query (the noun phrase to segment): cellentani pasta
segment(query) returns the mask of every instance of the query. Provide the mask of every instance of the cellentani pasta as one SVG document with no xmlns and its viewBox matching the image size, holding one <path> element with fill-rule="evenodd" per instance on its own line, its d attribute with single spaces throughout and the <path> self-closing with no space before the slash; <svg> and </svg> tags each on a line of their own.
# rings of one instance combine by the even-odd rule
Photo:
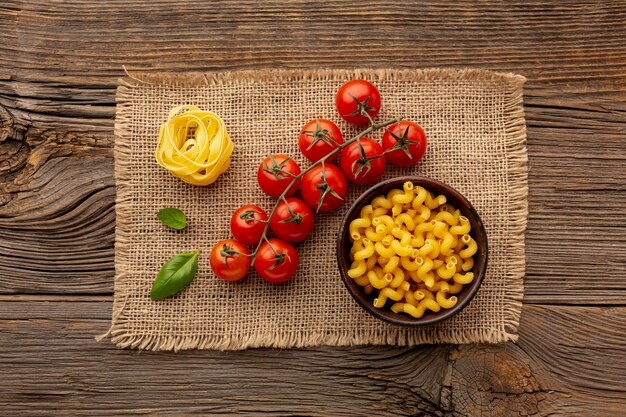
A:
<svg viewBox="0 0 626 417">
<path fill-rule="evenodd" d="M 177 177 L 188 183 L 195 185 L 208 185 L 212 183 L 224 172 L 230 167 L 230 158 L 234 145 L 226 131 L 224 123 L 220 117 L 214 113 L 201 110 L 193 105 L 184 105 L 173 108 L 168 116 L 168 120 L 160 127 L 158 144 L 155 154 L 158 163 Z"/>
<path fill-rule="evenodd" d="M 460 214 L 459 210 L 448 204 L 444 195 L 435 196 L 429 191 L 410 182 L 405 182 L 402 189 L 393 189 L 385 195 L 376 196 L 369 205 L 364 206 L 358 217 L 350 223 L 349 229 L 352 245 L 350 256 L 352 263 L 347 273 L 368 294 L 375 292 L 374 307 L 382 308 L 390 304 L 392 311 L 420 318 L 428 311 L 436 312 L 454 307 L 459 300 L 456 296 L 465 285 L 473 281 L 475 275 L 471 272 L 474 262 L 473 258 L 478 248 L 476 242 L 470 235 L 471 227 L 469 220 Z"/>
</svg>

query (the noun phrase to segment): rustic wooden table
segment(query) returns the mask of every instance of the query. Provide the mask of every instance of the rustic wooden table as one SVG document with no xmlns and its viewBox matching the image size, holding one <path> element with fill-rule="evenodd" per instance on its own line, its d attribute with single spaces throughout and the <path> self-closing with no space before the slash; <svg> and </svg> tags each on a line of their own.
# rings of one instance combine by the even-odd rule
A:
<svg viewBox="0 0 626 417">
<path fill-rule="evenodd" d="M 328 415 L 545 415 L 614 416 L 626 414 L 626 185 L 626 1 L 525 2 L 495 1 L 433 1 L 421 4 L 408 1 L 248 2 L 225 1 L 212 5 L 197 1 L 87 0 L 56 2 L 13 0 L 0 4 L 0 415 L 203 414 Z M 530 184 L 526 287 L 519 342 L 499 345 L 328 348 L 231 352 L 192 351 L 177 354 L 125 351 L 93 340 L 109 326 L 113 285 L 114 187 L 112 150 L 116 84 L 124 65 L 135 70 L 182 72 L 265 68 L 426 67 L 476 67 L 520 73 L 528 77 L 526 92 Z"/>
</svg>

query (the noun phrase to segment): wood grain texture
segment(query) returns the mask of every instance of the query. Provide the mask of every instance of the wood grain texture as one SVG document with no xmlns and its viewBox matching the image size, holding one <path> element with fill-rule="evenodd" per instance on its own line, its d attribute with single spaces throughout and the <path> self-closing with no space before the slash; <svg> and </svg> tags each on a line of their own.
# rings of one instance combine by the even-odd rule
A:
<svg viewBox="0 0 626 417">
<path fill-rule="evenodd" d="M 5 57 L 0 66 L 11 68 L 35 67 L 32 71 L 19 77 L 25 81 L 42 77 L 74 81 L 76 86 L 85 85 L 84 74 L 90 72 L 94 94 L 83 95 L 73 91 L 44 93 L 48 96 L 80 97 L 89 103 L 104 85 L 112 85 L 121 65 L 151 69 L 170 69 L 175 71 L 236 69 L 269 66 L 300 67 L 304 64 L 317 67 L 370 66 L 387 66 L 391 61 L 396 66 L 486 66 L 502 70 L 514 70 L 546 81 L 584 84 L 590 81 L 603 82 L 621 79 L 626 58 L 623 39 L 626 11 L 622 1 L 525 2 L 521 1 L 447 2 L 442 0 L 418 3 L 407 0 L 371 2 L 351 1 L 310 2 L 304 1 L 216 1 L 205 11 L 196 2 L 180 1 L 173 8 L 168 1 L 110 1 L 105 4 L 94 0 L 75 0 L 53 5 L 40 0 L 28 2 L 12 2 L 3 6 L 3 19 L 13 30 L 6 35 L 8 41 L 2 46 Z M 37 65 L 37 58 L 45 58 L 47 66 Z"/>
<path fill-rule="evenodd" d="M 237 411 L 258 415 L 364 415 L 368 414 L 445 416 L 482 415 L 623 415 L 626 408 L 626 370 L 624 365 L 626 310 L 626 227 L 622 218 L 626 208 L 626 2 L 581 0 L 565 2 L 444 1 L 318 2 L 290 1 L 220 1 L 207 5 L 186 0 L 176 2 L 137 0 L 74 0 L 54 2 L 13 0 L 0 4 L 0 294 L 0 309 L 0 415 L 38 415 L 151 414 L 232 414 Z M 525 96 L 530 164 L 526 291 L 519 343 L 496 346 L 426 346 L 409 349 L 378 347 L 274 351 L 155 353 L 122 352 L 92 339 L 108 326 L 113 279 L 114 187 L 112 154 L 115 86 L 124 66 L 143 71 L 217 71 L 260 68 L 431 67 L 476 67 L 517 72 L 528 77 Z"/>
<path fill-rule="evenodd" d="M 524 310 L 519 344 L 454 346 L 322 348 L 306 350 L 278 350 L 256 349 L 239 352 L 188 351 L 179 354 L 125 351 L 93 340 L 94 332 L 105 331 L 109 321 L 110 303 L 101 298 L 88 302 L 85 298 L 5 297 L 0 300 L 0 360 L 3 365 L 3 377 L 0 381 L 0 405 L 6 414 L 37 416 L 49 413 L 51 407 L 72 415 L 98 415 L 179 414 L 184 405 L 184 411 L 215 415 L 242 413 L 280 415 L 340 416 L 377 415 L 401 416 L 552 415 L 620 415 L 626 396 L 626 363 L 621 359 L 626 348 L 626 335 L 621 331 L 626 324 L 626 308 L 551 306 L 529 306 Z"/>
</svg>

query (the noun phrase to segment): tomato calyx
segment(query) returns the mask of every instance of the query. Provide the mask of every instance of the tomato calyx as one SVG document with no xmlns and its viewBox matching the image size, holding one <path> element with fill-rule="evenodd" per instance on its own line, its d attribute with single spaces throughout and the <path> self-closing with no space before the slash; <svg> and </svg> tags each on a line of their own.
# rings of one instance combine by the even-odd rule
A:
<svg viewBox="0 0 626 417">
<path fill-rule="evenodd" d="M 370 106 L 368 104 L 371 96 L 367 96 L 362 102 L 357 98 L 351 94 L 350 95 L 355 102 L 357 107 L 353 112 L 343 116 L 349 117 L 354 116 L 361 115 L 365 117 L 369 120 L 372 125 L 373 121 L 371 117 L 367 112 L 376 110 L 376 107 Z"/>
<path fill-rule="evenodd" d="M 302 132 L 305 134 L 314 138 L 305 150 L 311 150 L 319 141 L 323 141 L 325 143 L 329 145 L 338 144 L 334 140 L 330 135 L 331 134 L 330 130 L 321 128 L 321 124 L 319 119 L 316 119 L 316 131 L 309 130 Z"/>
<path fill-rule="evenodd" d="M 259 214 L 259 212 L 255 210 L 251 209 L 248 209 L 241 213 L 239 217 L 247 223 L 258 222 L 262 223 L 266 223 L 266 221 L 259 219 L 255 218 L 255 214 Z"/>
<path fill-rule="evenodd" d="M 267 242 L 269 247 L 272 251 L 274 255 L 274 264 L 266 270 L 273 270 L 275 269 L 282 264 L 285 260 L 286 259 L 290 260 L 288 254 L 282 253 L 278 253 L 274 248 L 270 242 L 269 241 Z"/>
<path fill-rule="evenodd" d="M 321 168 L 322 166 L 321 173 L 321 181 L 319 185 L 318 183 L 315 187 L 321 191 L 316 210 L 318 213 L 327 195 L 329 194 L 342 201 L 343 199 L 336 191 L 331 188 L 326 179 L 324 167 L 324 163 L 322 161 Z"/>
<path fill-rule="evenodd" d="M 288 258 L 288 254 L 276 253 L 274 255 L 274 263 L 270 268 L 269 266 L 268 270 L 273 270 L 279 266 L 284 262 L 285 258 Z"/>
<path fill-rule="evenodd" d="M 293 214 L 288 218 L 280 221 L 279 223 L 292 223 L 301 224 L 303 220 L 303 216 L 297 213 Z"/>
<path fill-rule="evenodd" d="M 301 224 L 304 219 L 304 217 L 300 214 L 293 211 L 290 206 L 284 198 L 283 197 L 283 201 L 285 204 L 287 209 L 290 214 L 290 217 L 279 221 L 279 223 L 290 223 Z"/>
<path fill-rule="evenodd" d="M 399 136 L 394 133 L 391 130 L 387 129 L 387 132 L 395 139 L 397 143 L 391 148 L 385 150 L 385 153 L 389 153 L 397 150 L 401 150 L 405 153 L 408 158 L 412 158 L 413 156 L 409 148 L 410 145 L 414 144 L 418 144 L 421 142 L 408 139 L 409 130 L 411 126 L 407 124 L 405 131 Z M 401 128 L 400 121 L 398 121 L 398 131 L 401 132 Z"/>
<path fill-rule="evenodd" d="M 374 160 L 382 156 L 382 154 L 371 157 L 368 157 L 365 152 L 364 148 L 359 140 L 357 140 L 357 143 L 359 151 L 359 159 L 355 160 L 351 165 L 351 169 L 355 177 L 359 176 L 363 172 L 363 176 L 367 175 L 371 169 L 371 165 L 370 161 Z"/>
<path fill-rule="evenodd" d="M 281 174 L 288 176 L 294 177 L 296 176 L 292 173 L 282 169 L 292 158 L 288 157 L 286 159 L 279 163 L 275 160 L 274 155 L 270 154 L 268 156 L 271 162 L 272 166 L 268 168 L 267 164 L 263 163 L 262 166 L 263 171 L 267 172 L 271 174 L 278 180 L 282 179 L 280 175 Z"/>
<path fill-rule="evenodd" d="M 227 267 L 227 258 L 230 257 L 237 255 L 246 256 L 250 256 L 233 249 L 233 245 L 229 244 L 224 244 L 220 250 L 219 254 L 222 258 L 222 262 L 225 267 Z"/>
</svg>

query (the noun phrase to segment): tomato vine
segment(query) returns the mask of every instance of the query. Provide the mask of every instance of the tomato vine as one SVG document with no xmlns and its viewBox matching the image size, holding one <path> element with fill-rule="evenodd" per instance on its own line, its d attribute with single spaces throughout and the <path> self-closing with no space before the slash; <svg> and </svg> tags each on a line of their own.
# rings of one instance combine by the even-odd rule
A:
<svg viewBox="0 0 626 417">
<path fill-rule="evenodd" d="M 303 176 L 314 168 L 320 165 L 323 167 L 325 162 L 329 161 L 334 156 L 341 152 L 342 149 L 370 133 L 399 122 L 404 118 L 398 117 L 376 124 L 365 111 L 360 114 L 364 114 L 370 119 L 370 125 L 352 138 L 339 145 L 333 150 L 296 175 L 292 175 L 292 179 L 290 183 L 281 194 L 270 212 L 262 234 L 261 239 L 254 250 L 248 256 L 252 257 L 253 262 L 261 246 L 265 241 L 273 249 L 268 237 L 269 225 L 280 203 L 283 202 L 288 205 L 286 199 L 288 192 Z M 320 201 L 323 201 L 323 197 L 330 192 L 324 191 L 323 196 L 320 197 Z"/>
</svg>

